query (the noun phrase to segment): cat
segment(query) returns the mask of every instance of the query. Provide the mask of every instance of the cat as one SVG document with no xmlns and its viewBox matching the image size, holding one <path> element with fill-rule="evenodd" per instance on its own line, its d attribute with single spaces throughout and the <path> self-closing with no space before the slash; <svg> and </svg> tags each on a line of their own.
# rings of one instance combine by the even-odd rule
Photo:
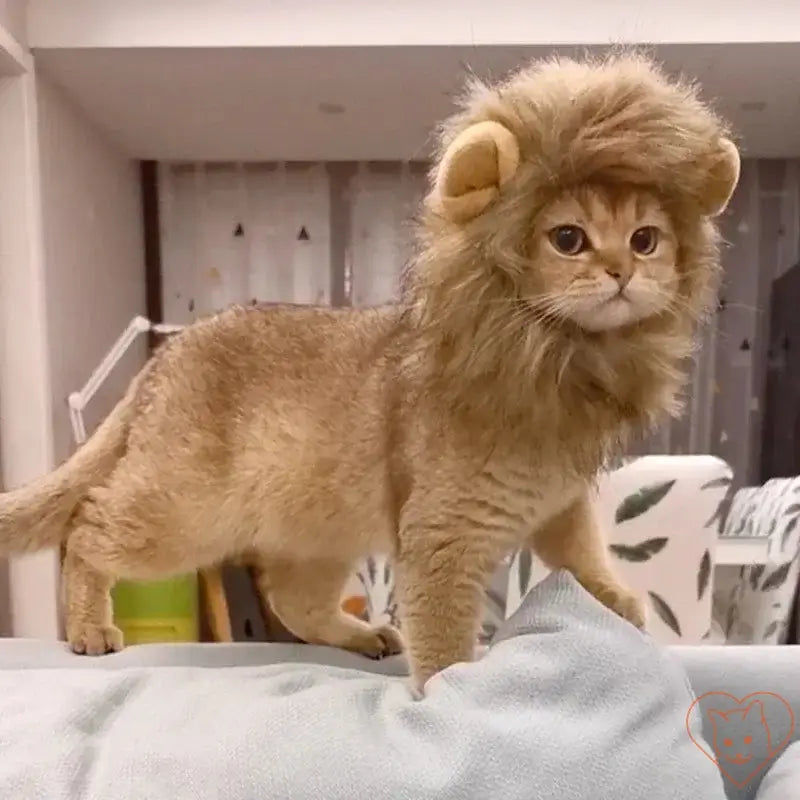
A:
<svg viewBox="0 0 800 800">
<path fill-rule="evenodd" d="M 715 217 L 724 210 L 739 178 L 739 156 L 725 125 L 689 86 L 671 79 L 646 57 L 633 53 L 580 61 L 561 59 L 534 62 L 497 85 L 469 84 L 460 110 L 441 127 L 430 184 L 416 227 L 416 253 L 403 279 L 399 304 L 376 308 L 235 307 L 196 323 L 162 345 L 91 439 L 52 474 L 0 497 L 0 553 L 27 551 L 65 543 L 66 634 L 74 652 L 96 654 L 122 647 L 120 632 L 113 626 L 109 591 L 116 578 L 145 579 L 209 567 L 246 552 L 275 614 L 298 638 L 380 656 L 406 647 L 416 693 L 440 669 L 473 658 L 485 585 L 505 553 L 529 545 L 550 568 L 566 568 L 597 600 L 638 627 L 644 626 L 643 602 L 613 574 L 592 505 L 595 474 L 636 435 L 679 408 L 678 396 L 697 321 L 710 307 L 720 269 Z M 402 633 L 390 624 L 372 626 L 340 609 L 341 590 L 356 561 L 371 552 L 392 552 Z"/>
<path fill-rule="evenodd" d="M 754 700 L 744 708 L 738 708 L 723 712 L 716 709 L 709 709 L 708 715 L 713 727 L 712 748 L 720 765 L 730 768 L 730 764 L 742 767 L 755 761 L 753 767 L 772 755 L 771 733 L 764 712 L 763 703 L 759 700 Z"/>
</svg>

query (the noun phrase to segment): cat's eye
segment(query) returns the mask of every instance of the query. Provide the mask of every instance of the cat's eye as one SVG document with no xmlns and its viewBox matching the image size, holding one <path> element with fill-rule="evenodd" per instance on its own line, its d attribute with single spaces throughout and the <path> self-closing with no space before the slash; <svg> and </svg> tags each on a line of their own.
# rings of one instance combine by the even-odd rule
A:
<svg viewBox="0 0 800 800">
<path fill-rule="evenodd" d="M 574 225 L 562 225 L 554 228 L 548 234 L 551 243 L 556 250 L 563 254 L 572 256 L 577 255 L 589 248 L 589 240 L 584 230 L 578 226 Z"/>
<path fill-rule="evenodd" d="M 652 254 L 656 249 L 658 242 L 658 229 L 652 226 L 645 226 L 634 231 L 630 238 L 630 246 L 634 253 L 644 256 Z"/>
</svg>

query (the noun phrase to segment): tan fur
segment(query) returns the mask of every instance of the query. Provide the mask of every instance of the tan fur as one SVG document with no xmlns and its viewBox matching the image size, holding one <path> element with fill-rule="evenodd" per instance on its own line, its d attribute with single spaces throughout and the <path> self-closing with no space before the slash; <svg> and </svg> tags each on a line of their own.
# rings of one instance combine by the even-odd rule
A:
<svg viewBox="0 0 800 800">
<path fill-rule="evenodd" d="M 54 471 L 14 491 L 3 494 L 0 503 L 0 550 L 9 543 L 15 552 L 27 552 L 57 546 L 64 541 L 64 531 L 76 506 L 82 499 L 89 487 L 104 480 L 124 452 L 130 423 L 136 416 L 136 397 L 149 370 L 147 366 L 132 382 L 124 397 L 101 424 L 87 443 L 71 458 Z"/>
<path fill-rule="evenodd" d="M 399 647 L 396 631 L 371 627 L 339 610 L 341 590 L 356 560 L 372 550 L 394 553 L 403 628 L 416 686 L 453 661 L 472 658 L 485 586 L 501 556 L 527 540 L 548 563 L 570 569 L 602 602 L 640 626 L 642 604 L 612 576 L 588 497 L 597 470 L 633 436 L 678 407 L 682 362 L 691 352 L 694 325 L 711 300 L 719 271 L 716 230 L 709 216 L 722 211 L 738 176 L 738 158 L 722 124 L 688 87 L 669 81 L 646 59 L 627 55 L 594 63 L 555 61 L 532 65 L 498 86 L 472 85 L 461 112 L 444 126 L 429 198 L 418 228 L 418 248 L 399 306 L 375 309 L 235 308 L 196 324 L 163 346 L 126 408 L 136 408 L 121 451 L 92 470 L 75 467 L 89 460 L 83 449 L 60 470 L 63 494 L 49 498 L 50 481 L 0 499 L 0 551 L 66 540 L 70 641 L 77 650 L 95 652 L 118 646 L 107 599 L 111 577 L 147 578 L 211 566 L 243 553 L 257 553 L 261 587 L 281 621 L 299 637 L 379 655 Z M 573 257 L 556 252 L 552 230 L 566 224 L 584 226 L 593 247 Z M 629 237 L 642 224 L 659 228 L 660 246 L 648 256 L 632 255 Z M 486 144 L 484 124 L 477 148 L 462 148 L 465 131 L 490 120 L 508 132 Z M 478 191 L 481 202 L 446 203 Z M 14 527 L 18 515 L 33 505 L 24 526 Z"/>
</svg>

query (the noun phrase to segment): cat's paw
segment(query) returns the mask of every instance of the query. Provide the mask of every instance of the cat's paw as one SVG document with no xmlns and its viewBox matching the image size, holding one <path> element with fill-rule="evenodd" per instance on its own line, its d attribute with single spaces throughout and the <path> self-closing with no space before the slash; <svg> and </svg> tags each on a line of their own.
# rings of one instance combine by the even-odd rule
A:
<svg viewBox="0 0 800 800">
<path fill-rule="evenodd" d="M 70 627 L 68 631 L 68 642 L 74 653 L 85 655 L 101 655 L 122 650 L 123 646 L 123 633 L 114 625 L 102 626 L 87 624 L 77 624 Z"/>
<path fill-rule="evenodd" d="M 610 582 L 590 581 L 585 582 L 581 581 L 586 589 L 600 602 L 623 619 L 629 622 L 639 629 L 644 629 L 646 624 L 645 605 L 642 599 L 628 588 L 617 583 Z"/>
<path fill-rule="evenodd" d="M 424 683 L 420 683 L 415 677 L 410 677 L 407 682 L 407 686 L 413 700 L 418 702 L 424 698 Z"/>
<path fill-rule="evenodd" d="M 378 659 L 403 652 L 403 642 L 399 631 L 391 625 L 383 625 L 377 627 L 365 629 L 354 636 L 347 646 L 351 650 L 357 652 L 374 659 Z"/>
<path fill-rule="evenodd" d="M 601 598 L 608 608 L 613 611 L 619 616 L 632 624 L 638 629 L 643 630 L 646 624 L 645 605 L 642 599 L 637 595 L 629 590 L 618 587 L 613 591 L 607 592 L 604 598 Z"/>
</svg>

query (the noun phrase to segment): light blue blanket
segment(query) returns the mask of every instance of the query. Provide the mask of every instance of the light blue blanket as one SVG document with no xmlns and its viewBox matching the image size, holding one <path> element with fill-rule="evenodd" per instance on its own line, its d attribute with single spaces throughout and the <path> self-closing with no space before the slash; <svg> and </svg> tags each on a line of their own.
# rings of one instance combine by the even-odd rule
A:
<svg viewBox="0 0 800 800">
<path fill-rule="evenodd" d="M 479 663 L 455 666 L 429 681 L 423 701 L 413 701 L 404 678 L 323 664 L 299 663 L 230 667 L 126 667 L 114 658 L 91 661 L 91 668 L 16 668 L 0 665 L 0 799 L 17 800 L 424 800 L 721 800 L 725 797 L 718 769 L 691 742 L 684 723 L 692 698 L 683 670 L 652 641 L 602 607 L 563 572 L 537 586 Z M 357 665 L 359 660 L 323 648 L 307 649 L 308 658 L 326 657 Z M 69 666 L 90 663 L 73 656 Z"/>
</svg>

